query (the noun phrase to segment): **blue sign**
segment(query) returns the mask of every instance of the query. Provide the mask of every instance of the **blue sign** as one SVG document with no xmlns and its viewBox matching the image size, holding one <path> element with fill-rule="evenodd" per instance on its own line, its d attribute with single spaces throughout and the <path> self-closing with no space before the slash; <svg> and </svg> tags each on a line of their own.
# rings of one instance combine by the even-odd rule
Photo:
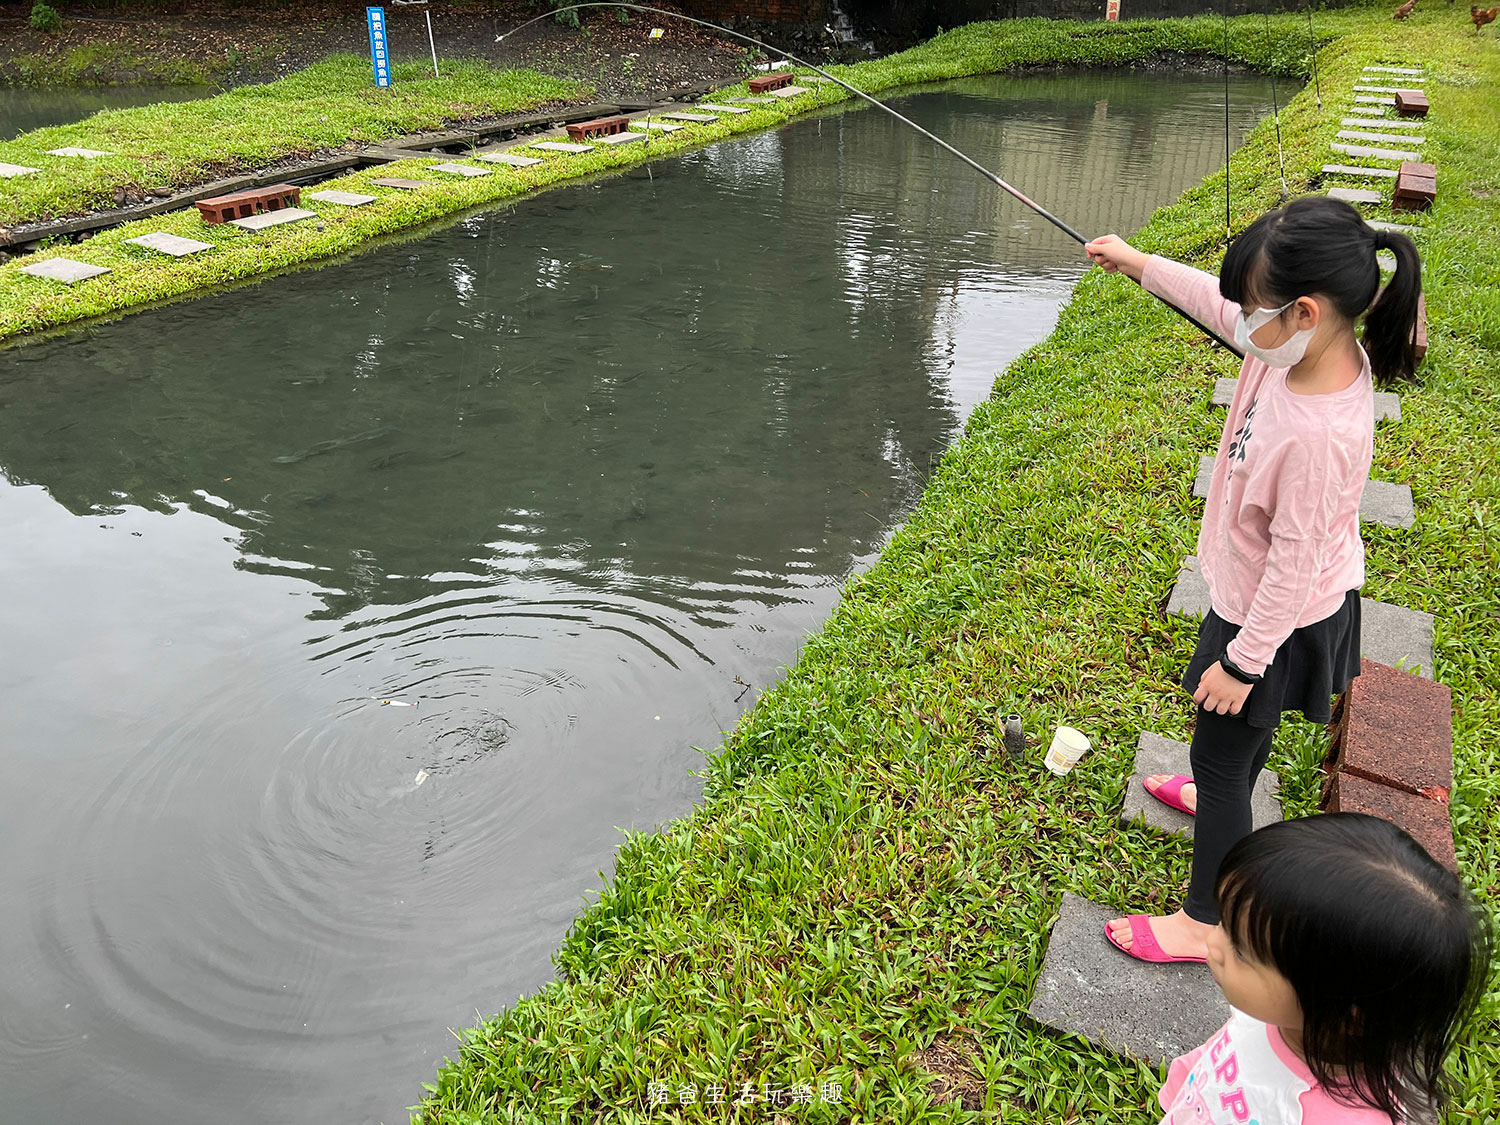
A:
<svg viewBox="0 0 1500 1125">
<path fill-rule="evenodd" d="M 384 88 L 391 86 L 390 67 L 387 46 L 385 16 L 384 9 L 380 7 L 366 7 L 371 53 L 375 85 Z"/>
</svg>

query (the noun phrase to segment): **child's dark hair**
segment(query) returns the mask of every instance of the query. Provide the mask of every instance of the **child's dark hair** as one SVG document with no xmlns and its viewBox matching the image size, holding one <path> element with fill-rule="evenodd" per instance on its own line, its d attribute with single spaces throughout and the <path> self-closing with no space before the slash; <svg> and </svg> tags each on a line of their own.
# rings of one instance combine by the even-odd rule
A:
<svg viewBox="0 0 1500 1125">
<path fill-rule="evenodd" d="M 1303 1013 L 1303 1050 L 1312 1075 L 1333 1097 L 1350 1104 L 1364 1103 L 1402 1122 L 1412 1110 L 1436 1113 L 1445 1100 L 1443 1061 L 1483 993 L 1489 971 L 1491 940 L 1487 917 L 1471 904 L 1456 876 L 1430 857 L 1408 834 L 1387 821 L 1357 813 L 1335 813 L 1273 824 L 1240 839 L 1222 863 L 1215 885 L 1224 928 L 1240 952 L 1277 970 L 1293 986 Z"/>
<path fill-rule="evenodd" d="M 1325 296 L 1343 316 L 1353 321 L 1368 309 L 1362 341 L 1375 378 L 1382 381 L 1414 377 L 1416 361 L 1413 338 L 1421 289 L 1420 258 L 1412 241 L 1402 233 L 1373 230 L 1349 203 L 1324 196 L 1303 196 L 1259 217 L 1231 243 L 1220 271 L 1220 294 L 1235 303 L 1275 307 L 1305 296 Z M 1388 248 L 1396 257 L 1396 270 L 1389 284 L 1381 291 L 1377 251 Z"/>
</svg>

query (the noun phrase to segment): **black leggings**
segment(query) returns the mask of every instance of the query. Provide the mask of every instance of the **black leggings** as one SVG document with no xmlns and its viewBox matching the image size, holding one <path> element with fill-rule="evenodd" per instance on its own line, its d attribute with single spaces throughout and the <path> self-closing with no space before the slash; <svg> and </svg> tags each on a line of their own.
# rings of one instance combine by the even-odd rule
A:
<svg viewBox="0 0 1500 1125">
<path fill-rule="evenodd" d="M 1231 847 L 1252 831 L 1250 798 L 1256 782 L 1268 758 L 1275 728 L 1250 727 L 1239 715 L 1222 715 L 1199 708 L 1190 754 L 1192 774 L 1197 790 L 1194 846 L 1190 887 L 1184 908 L 1189 917 L 1212 926 L 1220 920 L 1213 892 L 1220 864 Z"/>
</svg>

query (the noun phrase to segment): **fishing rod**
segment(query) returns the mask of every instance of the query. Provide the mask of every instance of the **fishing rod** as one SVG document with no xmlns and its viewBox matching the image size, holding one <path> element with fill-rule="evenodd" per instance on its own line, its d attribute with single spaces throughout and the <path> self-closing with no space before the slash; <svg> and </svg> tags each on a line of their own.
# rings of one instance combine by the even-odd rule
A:
<svg viewBox="0 0 1500 1125">
<path fill-rule="evenodd" d="M 499 43 L 529 26 L 562 13 L 598 7 L 614 8 L 653 14 L 683 21 L 716 31 L 783 58 L 793 65 L 811 70 L 825 80 L 839 86 L 920 134 L 976 171 L 982 176 L 1080 244 L 1086 244 L 1089 239 L 994 172 L 944 140 L 879 100 L 817 66 L 781 49 L 713 22 L 647 5 L 615 2 L 611 0 L 594 0 L 590 2 L 562 5 L 525 21 L 508 31 L 496 36 L 495 42 Z M 1220 344 L 1242 358 L 1244 354 L 1238 347 L 1166 299 L 1157 297 L 1165 304 Z"/>
</svg>

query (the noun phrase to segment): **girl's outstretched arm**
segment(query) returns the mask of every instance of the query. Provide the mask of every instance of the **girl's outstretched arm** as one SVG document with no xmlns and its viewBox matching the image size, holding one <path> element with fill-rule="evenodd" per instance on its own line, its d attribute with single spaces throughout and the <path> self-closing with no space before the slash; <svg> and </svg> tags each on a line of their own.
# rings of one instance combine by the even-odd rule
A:
<svg viewBox="0 0 1500 1125">
<path fill-rule="evenodd" d="M 1084 248 L 1090 260 L 1108 272 L 1119 272 L 1140 284 L 1148 256 L 1132 247 L 1117 235 L 1109 234 L 1085 244 Z"/>
<path fill-rule="evenodd" d="M 1239 305 L 1222 297 L 1216 276 L 1159 256 L 1145 254 L 1112 233 L 1086 243 L 1084 248 L 1090 260 L 1108 272 L 1120 272 L 1169 304 L 1187 313 L 1226 340 L 1232 339 Z"/>
</svg>

